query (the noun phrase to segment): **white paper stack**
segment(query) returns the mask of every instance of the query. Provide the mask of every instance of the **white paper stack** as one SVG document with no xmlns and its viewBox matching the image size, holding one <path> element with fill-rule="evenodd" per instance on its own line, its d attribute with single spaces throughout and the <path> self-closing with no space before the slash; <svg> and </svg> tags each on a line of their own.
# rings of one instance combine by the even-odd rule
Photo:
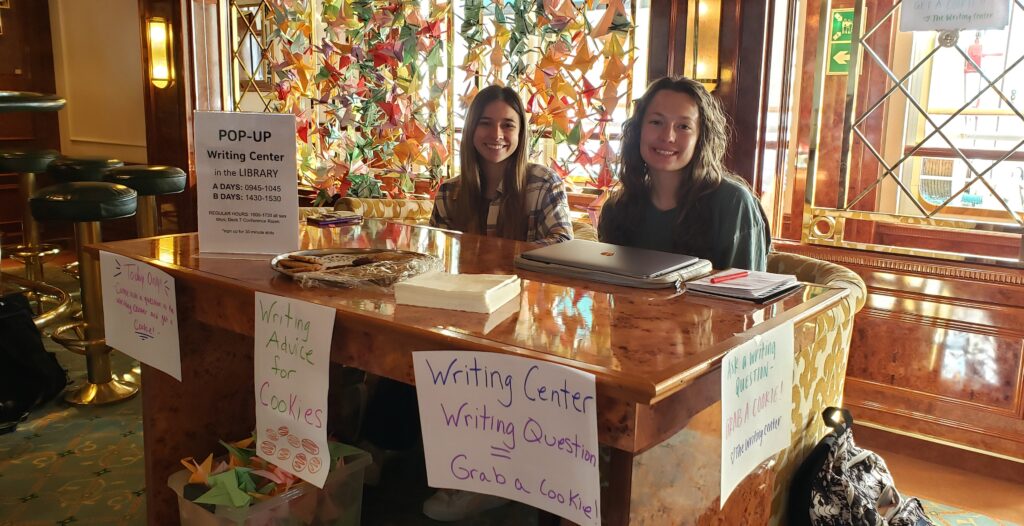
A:
<svg viewBox="0 0 1024 526">
<path fill-rule="evenodd" d="M 484 313 L 490 313 L 520 294 L 521 280 L 514 275 L 474 274 L 452 274 L 434 271 L 422 274 L 400 282 L 394 286 L 396 303 L 406 305 Z"/>
<path fill-rule="evenodd" d="M 755 300 L 766 298 L 798 286 L 799 284 L 795 276 L 791 275 L 755 271 L 751 271 L 744 277 L 716 283 L 711 283 L 715 276 L 726 275 L 736 270 L 730 270 L 714 275 L 704 277 L 687 283 L 685 288 L 690 291 L 742 299 Z"/>
</svg>

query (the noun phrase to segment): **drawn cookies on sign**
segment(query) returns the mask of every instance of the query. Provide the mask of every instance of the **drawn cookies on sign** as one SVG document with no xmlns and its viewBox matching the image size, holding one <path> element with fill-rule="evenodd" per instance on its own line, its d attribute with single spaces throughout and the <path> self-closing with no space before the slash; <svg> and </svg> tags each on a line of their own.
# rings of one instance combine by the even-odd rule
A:
<svg viewBox="0 0 1024 526">
<path fill-rule="evenodd" d="M 302 471 L 306 467 L 307 461 L 306 454 L 302 452 L 298 452 L 294 457 L 292 465 L 292 469 L 296 472 Z"/>
<path fill-rule="evenodd" d="M 322 460 L 317 456 L 320 449 L 316 442 L 308 438 L 302 438 L 290 430 L 288 426 L 283 425 L 277 428 L 268 427 L 265 431 L 265 438 L 260 445 L 260 451 L 267 457 L 274 458 L 282 464 L 291 463 L 291 469 L 295 473 L 305 470 L 313 475 L 320 470 L 323 464 Z M 278 440 L 286 442 L 286 444 L 278 444 Z"/>
</svg>

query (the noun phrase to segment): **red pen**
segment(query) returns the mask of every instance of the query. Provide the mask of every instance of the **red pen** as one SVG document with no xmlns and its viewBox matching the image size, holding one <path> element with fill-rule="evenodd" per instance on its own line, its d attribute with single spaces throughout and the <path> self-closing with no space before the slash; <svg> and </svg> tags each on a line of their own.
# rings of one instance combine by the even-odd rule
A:
<svg viewBox="0 0 1024 526">
<path fill-rule="evenodd" d="M 741 270 L 730 274 L 722 274 L 715 276 L 710 279 L 710 284 L 716 284 L 724 282 L 742 278 L 748 276 L 749 272 L 745 270 Z"/>
</svg>

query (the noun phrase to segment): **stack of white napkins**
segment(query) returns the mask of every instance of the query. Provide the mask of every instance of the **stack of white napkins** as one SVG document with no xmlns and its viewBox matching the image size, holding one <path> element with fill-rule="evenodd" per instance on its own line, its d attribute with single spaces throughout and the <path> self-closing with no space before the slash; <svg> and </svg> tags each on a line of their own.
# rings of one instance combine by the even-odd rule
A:
<svg viewBox="0 0 1024 526">
<path fill-rule="evenodd" d="M 520 294 L 521 280 L 516 275 L 470 274 L 451 274 L 443 272 L 432 271 L 401 281 L 394 286 L 396 303 L 401 304 L 482 313 L 490 313 Z"/>
</svg>

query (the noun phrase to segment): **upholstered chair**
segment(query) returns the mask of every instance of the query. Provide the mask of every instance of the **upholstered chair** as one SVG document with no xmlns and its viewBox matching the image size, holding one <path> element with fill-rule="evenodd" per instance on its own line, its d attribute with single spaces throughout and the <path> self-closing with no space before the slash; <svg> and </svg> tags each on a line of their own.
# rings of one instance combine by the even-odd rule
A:
<svg viewBox="0 0 1024 526">
<path fill-rule="evenodd" d="M 795 340 L 802 343 L 795 353 L 791 434 L 791 446 L 780 454 L 777 459 L 771 521 L 772 526 L 789 524 L 786 506 L 789 488 L 794 472 L 818 442 L 828 431 L 821 419 L 822 411 L 829 406 L 841 406 L 854 317 L 866 301 L 867 290 L 864 282 L 857 274 L 840 265 L 800 255 L 787 253 L 773 253 L 768 256 L 767 268 L 769 272 L 794 275 L 803 282 L 849 289 L 849 295 L 823 316 L 815 317 L 815 321 L 795 326 Z"/>
</svg>

